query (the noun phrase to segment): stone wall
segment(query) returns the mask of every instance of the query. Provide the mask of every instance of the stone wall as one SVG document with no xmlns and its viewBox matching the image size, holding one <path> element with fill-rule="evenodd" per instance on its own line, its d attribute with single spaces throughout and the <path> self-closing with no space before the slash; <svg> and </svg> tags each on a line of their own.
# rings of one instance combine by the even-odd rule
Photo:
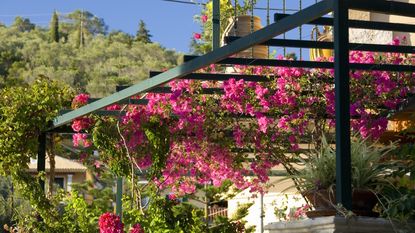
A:
<svg viewBox="0 0 415 233">
<path fill-rule="evenodd" d="M 390 31 L 368 30 L 366 29 L 350 29 L 350 42 L 361 43 L 366 43 L 387 44 L 391 42 L 395 37 L 401 37 L 405 36 L 409 45 L 414 45 L 415 41 L 415 33 L 392 32 Z M 349 19 L 372 21 L 397 23 L 415 24 L 415 18 L 406 17 L 393 15 L 386 15 L 377 13 L 373 13 L 351 10 L 349 13 Z M 395 1 L 404 2 L 408 3 L 415 4 L 415 0 L 393 0 Z"/>
<path fill-rule="evenodd" d="M 273 223 L 265 226 L 265 232 L 268 233 L 340 233 L 385 233 L 402 232 L 400 233 L 409 232 L 415 232 L 415 223 L 413 222 L 405 224 L 399 223 L 391 223 L 389 220 L 381 218 L 355 217 L 348 219 L 341 217 L 329 216 L 331 217 L 321 217 L 313 219 L 308 219 L 299 221 L 285 222 Z"/>
</svg>

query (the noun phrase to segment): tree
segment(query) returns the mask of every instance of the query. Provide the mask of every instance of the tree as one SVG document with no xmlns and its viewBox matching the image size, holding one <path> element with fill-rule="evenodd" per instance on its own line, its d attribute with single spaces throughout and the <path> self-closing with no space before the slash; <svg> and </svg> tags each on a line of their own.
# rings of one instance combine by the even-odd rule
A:
<svg viewBox="0 0 415 233">
<path fill-rule="evenodd" d="M 149 30 L 147 29 L 145 24 L 143 20 L 140 20 L 139 24 L 139 28 L 136 34 L 136 41 L 138 41 L 144 43 L 152 43 L 151 39 L 149 39 L 153 36 L 150 34 L 149 35 Z"/>
<path fill-rule="evenodd" d="M 18 31 L 23 32 L 28 32 L 34 29 L 35 28 L 35 24 L 31 23 L 29 19 L 20 17 L 21 16 L 17 16 L 15 19 L 15 20 L 12 25 L 12 27 L 16 28 Z"/>
<path fill-rule="evenodd" d="M 119 42 L 123 44 L 127 44 L 127 45 L 131 46 L 133 41 L 133 37 L 129 34 L 125 33 L 121 31 L 111 31 L 108 36 L 108 40 L 110 43 Z"/>
<path fill-rule="evenodd" d="M 52 19 L 50 25 L 50 37 L 51 41 L 58 42 L 59 42 L 59 21 L 58 16 L 56 10 L 53 14 Z"/>
<path fill-rule="evenodd" d="M 83 29 L 86 30 L 83 32 L 87 33 L 86 32 L 94 36 L 99 34 L 103 34 L 106 35 L 107 33 L 108 27 L 105 23 L 103 19 L 96 16 L 92 13 L 88 11 L 80 10 L 76 10 L 65 17 L 69 22 L 70 23 L 65 23 L 65 27 L 70 31 L 74 31 L 79 28 L 82 24 Z"/>
<path fill-rule="evenodd" d="M 24 198 L 28 200 L 38 215 L 44 220 L 39 228 L 44 230 L 40 232 L 57 232 L 64 229 L 58 220 L 59 214 L 53 204 L 46 196 L 39 184 L 38 179 L 29 174 L 27 170 L 30 159 L 36 156 L 38 148 L 38 137 L 40 133 L 48 128 L 50 122 L 57 114 L 59 110 L 68 105 L 72 92 L 68 87 L 59 82 L 49 80 L 45 77 L 35 80 L 29 87 L 16 87 L 6 88 L 0 91 L 0 169 L 1 175 L 10 175 L 14 186 Z M 29 221 L 30 216 L 26 216 L 25 220 Z M 33 225 L 24 225 L 30 229 Z M 36 215 L 30 221 L 36 220 Z M 25 224 L 25 221 L 18 224 Z"/>
</svg>

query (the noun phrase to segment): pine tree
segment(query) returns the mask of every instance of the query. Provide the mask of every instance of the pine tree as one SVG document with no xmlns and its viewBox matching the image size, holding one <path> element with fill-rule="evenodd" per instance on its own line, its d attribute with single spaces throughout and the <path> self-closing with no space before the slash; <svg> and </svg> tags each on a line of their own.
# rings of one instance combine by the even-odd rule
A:
<svg viewBox="0 0 415 233">
<path fill-rule="evenodd" d="M 55 11 L 52 17 L 50 25 L 50 37 L 51 41 L 58 42 L 59 42 L 59 21 L 58 16 L 56 11 Z"/>
<path fill-rule="evenodd" d="M 152 43 L 151 39 L 149 39 L 153 36 L 150 34 L 148 28 L 147 30 L 145 24 L 143 20 L 140 20 L 139 24 L 139 28 L 136 34 L 136 41 L 138 41 L 144 43 Z"/>
</svg>

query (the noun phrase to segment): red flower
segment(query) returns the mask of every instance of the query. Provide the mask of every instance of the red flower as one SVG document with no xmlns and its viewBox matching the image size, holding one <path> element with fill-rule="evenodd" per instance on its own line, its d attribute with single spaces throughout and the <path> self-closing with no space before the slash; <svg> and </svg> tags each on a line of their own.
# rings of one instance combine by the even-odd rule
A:
<svg viewBox="0 0 415 233">
<path fill-rule="evenodd" d="M 89 128 L 93 123 L 93 120 L 87 117 L 82 117 L 75 119 L 72 123 L 72 129 L 76 132 L 80 132 L 81 130 Z"/>
<path fill-rule="evenodd" d="M 194 33 L 194 39 L 198 40 L 201 39 L 201 34 L 199 33 Z"/>
<path fill-rule="evenodd" d="M 208 19 L 208 16 L 206 15 L 202 15 L 201 18 L 202 23 L 206 23 Z"/>
<path fill-rule="evenodd" d="M 107 212 L 107 213 L 102 214 L 99 219 L 99 223 L 100 233 L 123 233 L 123 224 L 120 219 L 120 217 L 112 213 Z"/>
<path fill-rule="evenodd" d="M 78 108 L 83 106 L 87 104 L 90 97 L 88 94 L 80 94 L 78 95 L 73 99 L 72 104 L 72 108 Z"/>
<path fill-rule="evenodd" d="M 130 233 L 144 233 L 144 231 L 140 224 L 135 224 L 131 230 L 130 229 Z"/>
</svg>

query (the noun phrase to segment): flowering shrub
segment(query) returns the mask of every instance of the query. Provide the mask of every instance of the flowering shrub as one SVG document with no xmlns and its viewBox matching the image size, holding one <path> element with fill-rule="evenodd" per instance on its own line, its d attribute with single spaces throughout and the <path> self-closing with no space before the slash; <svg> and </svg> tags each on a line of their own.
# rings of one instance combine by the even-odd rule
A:
<svg viewBox="0 0 415 233">
<path fill-rule="evenodd" d="M 140 224 L 135 224 L 131 230 L 130 229 L 130 233 L 144 233 L 144 231 Z"/>
<path fill-rule="evenodd" d="M 252 74 L 268 76 L 267 82 L 252 82 L 233 78 L 223 82 L 184 80 L 175 80 L 169 83 L 172 92 L 165 94 L 150 93 L 145 96 L 149 101 L 147 105 L 130 105 L 125 108 L 126 114 L 121 119 L 118 131 L 113 125 L 118 121 L 113 118 L 81 118 L 73 122 L 73 127 L 78 130 L 86 129 L 93 132 L 95 146 L 104 151 L 101 158 L 112 167 L 117 167 L 118 171 L 128 171 L 129 164 L 149 170 L 149 178 L 160 188 L 171 187 L 173 191 L 180 195 L 195 193 L 197 184 L 213 183 L 217 187 L 227 180 L 231 180 L 238 189 L 249 188 L 253 191 L 262 191 L 268 179 L 268 172 L 276 165 L 281 163 L 288 169 L 293 169 L 290 165 L 291 158 L 285 152 L 296 151 L 302 138 L 319 138 L 322 132 L 332 130 L 335 121 L 333 69 L 309 69 L 282 67 L 265 67 L 235 66 L 235 70 L 242 74 Z M 352 129 L 365 137 L 379 138 L 386 129 L 388 113 L 393 110 L 415 91 L 415 81 L 412 77 L 412 73 L 376 71 L 358 71 L 352 70 L 350 76 Z M 413 56 L 391 53 L 381 54 L 369 52 L 354 51 L 350 52 L 350 63 L 379 63 L 414 64 Z M 221 88 L 222 94 L 202 94 L 203 88 Z M 220 70 L 213 66 L 200 72 Z M 100 122 L 101 130 L 94 122 Z M 112 132 L 113 136 L 108 136 L 107 132 Z M 253 175 L 249 180 L 246 175 Z"/>
<path fill-rule="evenodd" d="M 123 228 L 124 226 L 120 219 L 120 217 L 112 213 L 107 212 L 107 213 L 102 214 L 99 219 L 99 225 L 100 233 L 123 233 Z"/>
</svg>

